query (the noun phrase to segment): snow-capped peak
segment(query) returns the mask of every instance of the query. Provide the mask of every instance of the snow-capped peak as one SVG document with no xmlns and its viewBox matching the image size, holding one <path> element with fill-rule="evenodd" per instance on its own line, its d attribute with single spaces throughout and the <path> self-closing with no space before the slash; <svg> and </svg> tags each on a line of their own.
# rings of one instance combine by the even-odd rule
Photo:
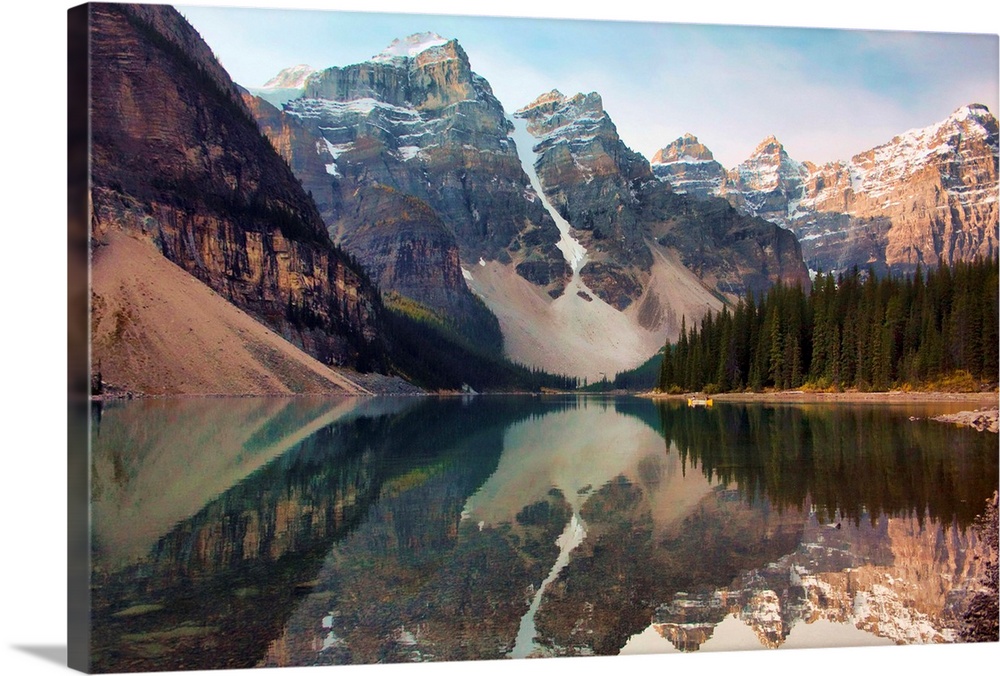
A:
<svg viewBox="0 0 1000 676">
<path fill-rule="evenodd" d="M 425 50 L 446 45 L 450 41 L 433 32 L 424 32 L 411 35 L 404 39 L 396 39 L 384 50 L 372 58 L 373 61 L 391 61 L 398 58 L 413 58 Z"/>
<path fill-rule="evenodd" d="M 967 123 L 971 123 L 981 127 L 990 126 L 995 124 L 995 119 L 987 106 L 982 104 L 972 103 L 961 107 L 954 111 L 950 116 L 940 123 L 933 126 L 943 127 L 950 124 L 956 124 L 961 125 Z"/>
<path fill-rule="evenodd" d="M 997 153 L 997 122 L 986 106 L 979 104 L 972 104 L 961 107 L 944 120 L 926 127 L 909 130 L 895 137 L 889 142 L 854 156 L 849 165 L 856 191 L 862 190 L 870 197 L 876 197 L 887 193 L 929 164 L 939 162 L 944 158 L 954 158 L 959 151 L 960 144 L 975 139 L 985 142 L 995 157 Z"/>
<path fill-rule="evenodd" d="M 690 133 L 686 133 L 665 147 L 660 149 L 654 154 L 651 164 L 691 163 L 706 162 L 714 162 L 714 157 L 712 153 L 705 145 L 700 142 L 696 136 Z"/>
<path fill-rule="evenodd" d="M 731 173 L 744 193 L 765 192 L 779 190 L 790 195 L 797 193 L 801 184 L 809 174 L 808 168 L 801 163 L 790 158 L 780 141 L 773 135 L 769 135 L 757 147 L 749 158 L 735 168 Z M 750 213 L 755 213 L 751 208 Z"/>
<path fill-rule="evenodd" d="M 751 156 L 768 155 L 779 155 L 784 152 L 784 148 L 781 142 L 772 134 L 763 139 L 757 146 Z"/>
<path fill-rule="evenodd" d="M 957 127 L 966 127 L 967 123 L 972 123 L 972 127 L 965 130 L 974 134 L 978 133 L 985 136 L 988 132 L 990 127 L 996 127 L 996 120 L 985 105 L 979 104 L 969 104 L 959 108 L 947 118 L 939 122 L 926 127 L 911 129 L 895 137 L 890 142 L 873 149 L 877 151 L 884 147 L 899 146 L 919 149 L 918 154 L 936 145 L 942 145 L 943 141 L 937 137 L 942 133 Z"/>
<path fill-rule="evenodd" d="M 561 104 L 565 102 L 566 98 L 558 89 L 554 89 L 546 93 L 540 95 L 533 101 L 525 106 L 517 112 L 527 111 L 527 110 L 548 104 Z"/>
<path fill-rule="evenodd" d="M 606 117 L 601 96 L 596 91 L 585 95 L 580 93 L 568 98 L 556 89 L 540 96 L 530 103 L 514 113 L 514 117 L 529 119 L 538 119 L 549 118 L 549 122 L 560 124 L 569 121 L 597 122 Z"/>
<path fill-rule="evenodd" d="M 962 120 L 971 118 L 975 119 L 988 118 L 993 117 L 988 108 L 985 104 L 973 103 L 958 108 L 950 117 L 950 119 Z"/>
<path fill-rule="evenodd" d="M 304 87 L 306 79 L 314 72 L 314 69 L 308 65 L 301 64 L 295 66 L 289 67 L 282 70 L 275 76 L 266 82 L 261 89 L 296 89 Z"/>
</svg>

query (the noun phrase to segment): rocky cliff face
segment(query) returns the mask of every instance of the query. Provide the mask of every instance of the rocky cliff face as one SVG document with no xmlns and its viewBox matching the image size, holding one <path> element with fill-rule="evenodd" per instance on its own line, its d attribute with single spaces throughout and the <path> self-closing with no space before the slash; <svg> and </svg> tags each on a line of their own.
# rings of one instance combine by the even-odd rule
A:
<svg viewBox="0 0 1000 676">
<path fill-rule="evenodd" d="M 315 201 L 333 239 L 357 257 L 385 291 L 417 303 L 458 327 L 489 326 L 492 320 L 482 303 L 497 317 L 507 356 L 548 370 L 595 378 L 642 363 L 662 344 L 664 334 L 676 335 L 682 316 L 697 317 L 720 305 L 722 294 L 740 295 L 747 289 L 761 290 L 777 280 L 808 282 L 793 236 L 771 224 L 743 217 L 722 201 L 707 209 L 656 180 L 646 159 L 623 145 L 597 94 L 568 97 L 552 91 L 508 119 L 488 83 L 473 72 L 459 43 L 428 33 L 397 41 L 367 62 L 310 73 L 302 82 L 301 94 L 276 108 L 260 98 L 246 97 L 260 126 Z M 464 334 L 481 344 L 500 344 L 472 329 Z M 275 80 L 275 88 L 299 74 L 289 71 Z"/>
<path fill-rule="evenodd" d="M 636 190 L 639 184 L 652 178 L 652 172 L 646 159 L 629 149 L 620 139 L 616 128 L 603 106 L 601 97 L 595 92 L 567 97 L 554 89 L 518 111 L 516 115 L 527 120 L 527 130 L 535 137 L 536 169 L 547 196 L 561 214 L 576 229 L 590 234 L 591 248 L 606 251 L 609 259 L 617 263 L 648 269 L 653 259 L 645 245 L 639 214 L 640 207 Z"/>
<path fill-rule="evenodd" d="M 732 299 L 750 291 L 760 294 L 779 280 L 787 285 L 799 284 L 808 289 L 810 281 L 799 243 L 792 233 L 762 218 L 743 215 L 721 199 L 698 200 L 690 196 L 664 192 L 650 186 L 645 192 L 645 212 L 653 221 L 652 233 L 658 244 L 676 251 L 685 265 L 708 287 Z"/>
<path fill-rule="evenodd" d="M 444 227 L 449 249 L 457 247 L 460 262 L 470 267 L 481 260 L 513 265 L 526 280 L 558 294 L 566 277 L 565 263 L 555 246 L 559 231 L 534 197 L 509 135 L 512 128 L 488 83 L 472 71 L 467 55 L 458 43 L 432 34 L 419 34 L 395 43 L 367 62 L 315 72 L 305 80 L 302 96 L 287 102 L 279 113 L 258 102 L 254 110 L 262 127 L 314 197 L 332 236 L 365 263 L 373 257 L 364 247 L 371 240 L 354 232 L 371 229 L 368 214 L 386 211 L 396 194 L 422 201 Z M 443 274 L 432 280 L 424 271 L 408 269 L 410 259 L 389 260 L 382 251 L 382 270 L 396 269 L 384 290 L 398 292 L 465 322 L 471 318 L 466 310 L 475 303 L 461 275 Z M 357 208 L 355 202 L 362 193 L 367 200 L 389 200 L 384 204 Z M 444 251 L 434 255 L 448 257 L 452 254 Z"/>
<path fill-rule="evenodd" d="M 703 198 L 716 195 L 725 181 L 726 172 L 720 163 L 715 160 L 711 151 L 692 134 L 686 134 L 667 146 L 656 152 L 651 161 L 653 173 L 658 178 L 669 183 L 675 192 L 689 194 L 696 197 Z"/>
<path fill-rule="evenodd" d="M 682 651 L 697 650 L 712 637 L 715 627 L 731 614 L 750 627 L 765 648 L 781 647 L 800 623 L 810 624 L 819 620 L 848 625 L 898 644 L 955 642 L 964 609 L 975 592 L 980 588 L 986 554 L 983 543 L 971 532 L 956 527 L 922 524 L 915 518 L 881 518 L 871 522 L 848 525 L 821 524 L 810 518 L 798 549 L 763 568 L 745 571 L 728 587 L 702 593 L 679 594 L 656 610 L 653 627 Z"/>
<path fill-rule="evenodd" d="M 790 158 L 781 143 L 773 136 L 769 136 L 760 143 L 748 159 L 729 172 L 719 194 L 727 199 L 742 212 L 761 217 L 781 225 L 787 225 L 788 204 L 801 192 L 801 188 L 809 173 L 809 167 Z"/>
<path fill-rule="evenodd" d="M 679 253 L 685 266 L 696 274 L 710 290 L 739 295 L 748 289 L 761 290 L 778 280 L 808 283 L 795 240 L 768 223 L 742 216 L 723 203 L 705 206 L 691 197 L 665 189 L 665 183 L 655 180 L 650 163 L 623 144 L 597 93 L 567 97 L 553 90 L 515 113 L 528 121 L 528 131 L 535 137 L 536 169 L 547 197 L 564 216 L 588 251 L 588 262 L 581 270 L 582 279 L 593 291 L 618 309 L 625 309 L 642 295 L 656 254 L 651 246 L 658 244 Z M 668 159 L 693 153 L 703 161 L 712 156 L 692 137 L 658 154 L 662 168 Z"/>
<path fill-rule="evenodd" d="M 922 129 L 910 130 L 875 148 L 855 155 L 849 160 L 818 166 L 793 160 L 773 136 L 763 141 L 748 160 L 719 178 L 713 170 L 708 181 L 691 183 L 691 167 L 701 167 L 693 160 L 677 159 L 688 137 L 683 137 L 661 151 L 663 162 L 656 175 L 682 191 L 690 184 L 692 194 L 721 196 L 745 213 L 757 215 L 788 228 L 799 237 L 807 263 L 812 269 L 843 270 L 855 265 L 885 270 L 911 271 L 918 264 L 928 265 L 997 255 L 998 124 L 986 106 L 974 104 L 963 107 L 941 122 Z M 705 157 L 705 150 L 699 153 L 689 153 L 691 157 Z"/>
<path fill-rule="evenodd" d="M 257 128 L 235 87 L 195 31 L 169 6 L 91 5 L 92 235 L 92 246 L 99 249 L 113 229 L 153 241 L 165 257 L 320 361 L 369 368 L 378 364 L 382 350 L 377 328 L 379 300 L 362 272 L 331 242 L 319 214 L 290 171 Z"/>
<path fill-rule="evenodd" d="M 496 353 L 503 351 L 502 334 L 496 318 L 466 286 L 458 246 L 454 236 L 434 211 L 425 202 L 382 185 L 360 187 L 343 196 L 343 210 L 340 222 L 356 223 L 357 227 L 345 228 L 341 241 L 346 250 L 357 252 L 358 259 L 381 289 L 389 291 L 389 304 L 405 303 L 405 299 L 416 300 L 437 315 L 437 320 L 453 327 L 480 348 Z"/>
<path fill-rule="evenodd" d="M 851 264 L 873 263 L 878 267 L 911 271 L 917 264 L 933 265 L 998 255 L 998 122 L 984 105 L 964 106 L 940 123 L 901 134 L 887 143 L 854 156 L 850 161 L 829 164 L 813 170 L 798 202 L 789 203 L 789 224 L 799 235 L 809 255 L 828 268 L 842 269 Z"/>
</svg>

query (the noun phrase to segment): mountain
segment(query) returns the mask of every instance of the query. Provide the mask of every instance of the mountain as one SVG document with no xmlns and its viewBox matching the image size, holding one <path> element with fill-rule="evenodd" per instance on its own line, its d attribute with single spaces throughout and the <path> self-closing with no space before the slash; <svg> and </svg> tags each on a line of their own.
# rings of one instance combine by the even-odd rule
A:
<svg viewBox="0 0 1000 676">
<path fill-rule="evenodd" d="M 742 216 L 723 200 L 703 202 L 673 192 L 654 177 L 648 161 L 623 143 L 598 93 L 567 96 L 555 90 L 542 95 L 515 113 L 515 137 L 526 170 L 537 192 L 563 233 L 559 245 L 573 272 L 566 293 L 544 310 L 535 310 L 530 316 L 535 323 L 556 316 L 553 332 L 570 330 L 587 337 L 587 372 L 617 372 L 641 364 L 658 350 L 657 338 L 676 336 L 686 316 L 691 321 L 750 290 L 761 291 L 777 281 L 809 283 L 795 237 L 766 221 Z M 475 278 L 491 297 L 515 295 L 495 293 L 501 284 L 485 275 Z M 509 310 L 509 302 L 491 304 L 509 315 L 508 323 L 517 326 L 522 317 Z M 551 347 L 543 344 L 534 348 L 544 354 Z"/>
<path fill-rule="evenodd" d="M 716 195 L 725 181 L 726 172 L 720 163 L 715 160 L 711 151 L 692 134 L 685 134 L 672 143 L 656 152 L 651 161 L 652 171 L 656 177 L 669 183 L 676 192 L 683 193 L 702 198 Z"/>
<path fill-rule="evenodd" d="M 800 193 L 803 184 L 809 174 L 808 166 L 791 159 L 781 143 L 773 136 L 768 136 L 756 147 L 749 158 L 727 174 L 727 179 L 719 193 L 743 212 L 762 217 L 783 226 L 787 224 L 788 204 Z"/>
<path fill-rule="evenodd" d="M 741 216 L 722 200 L 707 208 L 657 182 L 647 160 L 624 145 L 598 94 L 565 97 L 553 91 L 509 118 L 486 80 L 475 73 L 460 43 L 429 32 L 398 40 L 366 62 L 313 72 L 303 79 L 300 95 L 275 107 L 249 89 L 244 96 L 261 128 L 315 201 L 333 240 L 350 252 L 376 281 L 389 303 L 426 312 L 473 344 L 548 371 L 595 378 L 637 365 L 661 348 L 665 334 L 677 334 L 683 317 L 695 318 L 750 289 L 762 290 L 778 279 L 808 281 L 793 237 L 771 224 Z M 305 72 L 285 69 L 272 81 L 277 88 Z"/>
<path fill-rule="evenodd" d="M 696 153 L 682 151 L 693 137 L 687 134 L 656 154 L 662 160 L 653 167 L 658 178 L 699 197 L 723 196 L 741 211 L 766 218 L 795 232 L 810 269 L 836 270 L 871 266 L 877 271 L 911 271 L 919 264 L 934 265 L 997 255 L 998 120 L 983 105 L 973 104 L 961 107 L 944 120 L 924 128 L 911 130 L 849 159 L 820 166 L 791 159 L 779 141 L 772 136 L 762 142 L 748 160 L 728 172 L 697 164 L 710 155 L 706 148 Z M 705 175 L 700 183 L 691 178 L 696 168 Z"/>
<path fill-rule="evenodd" d="M 487 348 L 499 350 L 502 340 L 497 321 L 467 286 L 461 268 L 494 261 L 513 267 L 517 274 L 556 296 L 561 292 L 568 271 L 555 244 L 559 235 L 554 223 L 535 198 L 509 135 L 512 128 L 486 80 L 472 72 L 467 55 L 457 42 L 427 33 L 397 41 L 367 62 L 315 72 L 307 79 L 301 96 L 285 103 L 280 111 L 257 99 L 252 105 L 259 124 L 314 198 L 332 237 L 352 253 L 379 282 L 384 292 L 393 292 L 421 304 L 462 330 L 467 338 Z"/>
<path fill-rule="evenodd" d="M 639 273 L 649 271 L 654 257 L 645 242 L 645 234 L 641 219 L 637 186 L 653 178 L 649 163 L 640 155 L 630 150 L 620 139 L 615 126 L 603 108 L 602 99 L 597 93 L 567 97 L 554 89 L 516 112 L 516 116 L 527 120 L 527 130 L 534 138 L 535 167 L 547 198 L 575 231 L 574 235 L 589 252 L 589 260 L 581 271 L 584 282 L 617 310 L 623 310 L 642 293 Z"/>
<path fill-rule="evenodd" d="M 789 203 L 790 222 L 810 256 L 827 269 L 842 269 L 853 262 L 909 271 L 916 266 L 992 257 L 998 255 L 998 149 L 1000 145 L 997 120 L 984 105 L 973 104 L 958 109 L 945 120 L 925 128 L 910 130 L 877 147 L 853 156 L 850 161 L 829 164 L 812 171 L 798 204 Z M 863 260 L 867 242 L 873 239 L 877 244 L 867 261 Z"/>
<path fill-rule="evenodd" d="M 252 88 L 247 88 L 254 96 L 258 96 L 275 106 L 279 107 L 286 102 L 301 95 L 308 77 L 315 72 L 312 67 L 304 64 L 300 64 L 283 69 L 260 87 Z"/>
<path fill-rule="evenodd" d="M 763 567 L 742 572 L 729 587 L 692 594 L 680 593 L 655 611 L 652 627 L 681 651 L 697 651 L 727 618 L 735 618 L 753 632 L 763 647 L 777 648 L 800 632 L 802 626 L 824 621 L 855 628 L 898 644 L 955 642 L 962 616 L 984 573 L 985 546 L 967 532 L 930 527 L 914 518 L 882 518 L 840 528 L 836 524 L 820 523 L 811 515 L 796 550 Z M 947 579 L 953 587 L 946 591 L 941 579 Z"/>
<path fill-rule="evenodd" d="M 777 280 L 808 283 L 795 239 L 767 222 L 742 216 L 722 201 L 705 203 L 667 189 L 663 182 L 656 180 L 649 161 L 623 144 L 597 93 L 567 97 L 553 90 L 515 113 L 528 121 L 527 129 L 535 138 L 536 168 L 546 196 L 572 225 L 573 233 L 587 249 L 588 261 L 581 269 L 582 280 L 600 296 L 619 310 L 625 310 L 651 287 L 649 277 L 660 254 L 678 255 L 681 262 L 711 293 L 738 296 L 749 290 L 761 291 Z"/>
<path fill-rule="evenodd" d="M 384 364 L 385 350 L 379 331 L 380 298 L 363 272 L 330 239 L 317 210 L 289 168 L 261 134 L 236 87 L 198 35 L 174 9 L 166 6 L 90 4 L 92 166 L 93 360 L 106 381 L 120 388 L 169 393 L 328 391 L 338 389 L 329 364 L 365 370 Z M 217 323 L 202 315 L 214 307 Z"/>
<path fill-rule="evenodd" d="M 284 69 L 264 84 L 262 89 L 300 89 L 304 87 L 308 76 L 315 72 L 313 68 L 305 64 L 301 64 Z"/>
</svg>

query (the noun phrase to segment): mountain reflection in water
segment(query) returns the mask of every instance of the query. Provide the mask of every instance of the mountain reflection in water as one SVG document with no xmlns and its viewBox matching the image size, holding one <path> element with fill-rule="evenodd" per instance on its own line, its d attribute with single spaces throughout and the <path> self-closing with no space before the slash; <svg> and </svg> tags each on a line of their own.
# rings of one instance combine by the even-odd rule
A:
<svg viewBox="0 0 1000 676">
<path fill-rule="evenodd" d="M 566 397 L 520 397 L 154 401 L 105 407 L 93 427 L 94 671 L 118 671 L 497 658 L 516 655 L 567 655 L 763 646 L 953 641 L 969 594 L 981 587 L 981 545 L 969 525 L 997 486 L 996 436 L 909 417 L 915 411 L 844 405 L 802 407 L 729 404 L 706 410 L 636 399 Z"/>
</svg>

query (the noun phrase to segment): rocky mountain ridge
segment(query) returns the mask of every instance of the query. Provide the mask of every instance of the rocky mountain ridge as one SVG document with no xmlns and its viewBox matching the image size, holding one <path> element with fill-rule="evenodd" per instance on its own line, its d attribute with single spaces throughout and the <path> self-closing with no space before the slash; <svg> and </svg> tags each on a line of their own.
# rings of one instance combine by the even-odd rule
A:
<svg viewBox="0 0 1000 676">
<path fill-rule="evenodd" d="M 301 64 L 281 70 L 277 75 L 266 82 L 261 89 L 299 89 L 303 88 L 308 77 L 316 71 L 311 66 L 304 64 Z"/>
<path fill-rule="evenodd" d="M 91 43 L 92 203 L 91 248 L 96 258 L 114 260 L 101 249 L 113 250 L 118 233 L 153 243 L 162 255 L 220 296 L 323 364 L 367 368 L 377 366 L 384 354 L 378 324 L 380 301 L 368 279 L 329 238 L 313 203 L 260 132 L 243 103 L 242 96 L 200 37 L 172 7 L 98 4 L 90 8 Z M 116 383 L 125 386 L 144 374 L 131 372 L 129 326 L 134 313 L 156 313 L 147 303 L 110 318 L 95 312 L 94 323 L 112 322 L 107 344 L 95 344 L 93 358 Z M 91 300 L 95 308 L 116 305 L 121 289 L 105 289 Z M 167 392 L 185 392 L 189 384 L 174 382 L 163 384 Z M 147 341 L 172 341 L 168 336 L 142 336 Z"/>
<path fill-rule="evenodd" d="M 786 225 L 781 216 L 787 211 L 788 203 L 800 193 L 802 185 L 809 173 L 807 166 L 790 158 L 783 145 L 772 134 L 760 142 L 749 158 L 727 173 L 727 179 L 721 194 L 741 211 L 762 217 L 782 225 Z"/>
<path fill-rule="evenodd" d="M 942 121 L 923 128 L 910 130 L 875 148 L 855 154 L 850 160 L 819 165 L 792 160 L 775 137 L 764 139 L 748 160 L 728 171 L 712 161 L 703 145 L 696 153 L 684 149 L 700 146 L 694 136 L 686 135 L 659 151 L 653 161 L 653 172 L 676 189 L 699 197 L 722 196 L 743 212 L 760 216 L 794 231 L 802 244 L 805 259 L 812 269 L 835 270 L 871 266 L 878 272 L 889 270 L 910 271 L 917 266 L 997 256 L 998 131 L 996 117 L 981 103 L 963 106 Z"/>
<path fill-rule="evenodd" d="M 615 126 L 603 108 L 601 97 L 595 92 L 567 97 L 554 89 L 516 112 L 515 116 L 527 120 L 527 130 L 534 138 L 535 167 L 546 196 L 564 219 L 569 222 L 589 254 L 589 262 L 580 270 L 587 285 L 618 310 L 624 310 L 641 292 L 640 273 L 648 271 L 654 259 L 647 246 L 639 217 L 639 203 L 635 185 L 652 178 L 648 163 L 621 142 Z"/>
<path fill-rule="evenodd" d="M 299 94 L 276 109 L 259 98 L 247 99 L 265 133 L 314 198 L 334 240 L 344 245 L 387 290 L 413 300 L 456 325 L 490 324 L 466 297 L 473 293 L 498 320 L 507 356 L 551 371 L 596 377 L 641 363 L 661 345 L 665 334 L 677 334 L 683 316 L 694 318 L 749 289 L 762 290 L 778 279 L 809 283 L 793 238 L 771 224 L 742 217 L 722 201 L 708 209 L 672 193 L 654 178 L 648 161 L 623 144 L 597 93 L 567 97 L 554 90 L 508 118 L 486 79 L 475 74 L 459 42 L 433 34 L 417 34 L 396 42 L 366 62 L 314 72 L 304 80 Z M 396 223 L 373 229 L 371 216 L 392 212 Z M 418 234 L 429 242 L 417 257 L 405 239 Z M 487 334 L 466 334 L 482 344 L 495 344 Z M 433 212 L 444 229 L 427 230 Z M 408 222 L 414 214 L 424 214 L 422 226 Z M 455 249 L 463 280 L 454 275 Z M 443 275 L 437 262 L 450 261 Z M 291 70 L 273 82 L 283 85 Z M 514 128 L 527 124 L 527 137 Z"/>
<path fill-rule="evenodd" d="M 429 33 L 397 41 L 367 62 L 314 72 L 305 80 L 301 95 L 276 110 L 257 100 L 253 105 L 259 123 L 315 200 L 332 237 L 350 250 L 382 285 L 382 290 L 395 292 L 424 305 L 455 325 L 488 327 L 465 335 L 485 346 L 499 348 L 500 333 L 495 320 L 468 288 L 460 268 L 496 260 L 555 296 L 561 292 L 567 272 L 565 262 L 555 246 L 559 231 L 536 199 L 509 137 L 511 126 L 487 81 L 474 73 L 460 44 Z M 373 229 L 372 215 L 381 214 L 381 225 Z M 422 231 L 421 242 L 413 241 L 414 227 Z M 394 225 L 384 221 L 391 213 Z"/>
<path fill-rule="evenodd" d="M 949 532 L 947 528 L 922 526 L 915 518 L 881 518 L 871 524 L 845 525 L 851 536 L 833 523 L 822 524 L 810 517 L 799 548 L 762 568 L 744 571 L 729 587 L 702 593 L 680 593 L 656 610 L 652 627 L 681 651 L 696 651 L 712 637 L 716 627 L 728 616 L 734 616 L 753 630 L 763 647 L 776 648 L 783 645 L 798 624 L 824 621 L 851 626 L 901 645 L 955 642 L 964 609 L 981 584 L 986 555 L 984 544 L 970 532 Z M 947 562 L 943 569 L 935 569 L 935 563 Z M 948 592 L 944 579 L 954 586 Z"/>
<path fill-rule="evenodd" d="M 716 161 L 712 152 L 693 135 L 688 133 L 656 152 L 651 159 L 651 168 L 656 177 L 669 183 L 674 190 L 702 198 L 716 195 L 724 182 L 726 172 L 720 163 Z"/>
<path fill-rule="evenodd" d="M 619 310 L 624 310 L 648 288 L 648 274 L 656 259 L 657 245 L 678 252 L 685 266 L 716 293 L 738 296 L 749 290 L 761 291 L 777 280 L 807 283 L 794 239 L 768 223 L 741 216 L 724 203 L 704 204 L 665 188 L 664 182 L 656 180 L 649 161 L 623 143 L 597 92 L 567 96 L 552 90 L 515 113 L 528 121 L 528 130 L 535 138 L 536 168 L 546 195 L 569 222 L 589 252 L 589 262 L 581 271 L 582 278 L 595 292 Z"/>
</svg>

